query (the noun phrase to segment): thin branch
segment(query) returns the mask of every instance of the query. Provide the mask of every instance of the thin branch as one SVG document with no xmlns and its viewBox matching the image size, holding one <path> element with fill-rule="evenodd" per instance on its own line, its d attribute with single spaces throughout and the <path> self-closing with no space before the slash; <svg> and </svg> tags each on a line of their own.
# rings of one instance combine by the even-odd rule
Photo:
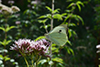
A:
<svg viewBox="0 0 100 67">
<path fill-rule="evenodd" d="M 54 13 L 53 15 L 54 7 L 54 0 L 52 0 L 52 8 L 51 19 L 51 31 L 53 28 L 53 17 Z"/>
<path fill-rule="evenodd" d="M 51 31 L 53 28 L 53 17 L 54 13 L 53 15 L 54 7 L 54 0 L 52 0 L 52 8 L 51 19 Z M 49 60 L 52 60 L 52 43 L 51 41 L 50 49 L 50 53 L 51 59 Z M 51 67 L 51 65 L 49 66 Z"/>
</svg>

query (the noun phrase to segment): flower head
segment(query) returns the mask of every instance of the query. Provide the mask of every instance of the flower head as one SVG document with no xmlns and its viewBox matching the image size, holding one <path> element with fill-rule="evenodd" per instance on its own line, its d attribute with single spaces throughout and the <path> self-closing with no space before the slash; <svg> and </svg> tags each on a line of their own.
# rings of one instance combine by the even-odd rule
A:
<svg viewBox="0 0 100 67">
<path fill-rule="evenodd" d="M 12 6 L 11 8 L 14 14 L 15 13 L 19 11 L 21 10 L 16 6 Z"/>
<path fill-rule="evenodd" d="M 50 43 L 44 39 L 37 41 L 36 42 L 29 39 L 19 39 L 17 42 L 16 40 L 14 45 L 13 43 L 13 47 L 12 45 L 10 49 L 13 50 L 15 50 L 25 54 L 30 54 L 31 56 L 32 52 L 34 54 L 42 55 L 46 55 L 44 54 L 48 52 L 48 50 Z"/>
</svg>

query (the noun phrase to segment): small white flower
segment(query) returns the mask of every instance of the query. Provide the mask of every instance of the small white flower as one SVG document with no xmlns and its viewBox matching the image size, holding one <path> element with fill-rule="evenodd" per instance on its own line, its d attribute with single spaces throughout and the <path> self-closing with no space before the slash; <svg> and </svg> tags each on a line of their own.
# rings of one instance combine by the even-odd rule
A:
<svg viewBox="0 0 100 67">
<path fill-rule="evenodd" d="M 97 45 L 96 48 L 99 49 L 100 49 L 100 45 Z"/>
</svg>

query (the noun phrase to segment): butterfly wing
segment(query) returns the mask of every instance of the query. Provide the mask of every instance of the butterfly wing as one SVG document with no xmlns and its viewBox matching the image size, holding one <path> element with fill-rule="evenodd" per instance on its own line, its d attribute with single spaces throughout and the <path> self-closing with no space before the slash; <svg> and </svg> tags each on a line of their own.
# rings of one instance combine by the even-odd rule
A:
<svg viewBox="0 0 100 67">
<path fill-rule="evenodd" d="M 59 46 L 62 46 L 63 45 L 67 42 L 68 38 L 66 33 L 66 29 L 62 26 L 58 26 L 56 27 L 50 32 L 46 35 L 47 39 L 48 39 L 53 42 Z"/>
<path fill-rule="evenodd" d="M 56 33 L 52 33 L 48 35 L 48 39 L 58 45 L 58 46 L 62 46 L 67 42 L 68 38 L 67 39 L 66 34 Z"/>
</svg>

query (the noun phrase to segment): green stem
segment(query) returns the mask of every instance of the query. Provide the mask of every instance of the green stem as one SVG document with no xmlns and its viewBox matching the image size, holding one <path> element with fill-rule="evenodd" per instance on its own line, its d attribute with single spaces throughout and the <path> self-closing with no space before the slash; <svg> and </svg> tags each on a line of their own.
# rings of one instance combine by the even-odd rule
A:
<svg viewBox="0 0 100 67">
<path fill-rule="evenodd" d="M 27 59 L 23 56 L 25 61 L 27 65 L 27 67 L 29 67 L 29 65 Z"/>
<path fill-rule="evenodd" d="M 34 56 L 33 54 L 31 58 L 32 67 L 34 67 L 33 63 L 35 62 L 33 60 Z"/>
</svg>

